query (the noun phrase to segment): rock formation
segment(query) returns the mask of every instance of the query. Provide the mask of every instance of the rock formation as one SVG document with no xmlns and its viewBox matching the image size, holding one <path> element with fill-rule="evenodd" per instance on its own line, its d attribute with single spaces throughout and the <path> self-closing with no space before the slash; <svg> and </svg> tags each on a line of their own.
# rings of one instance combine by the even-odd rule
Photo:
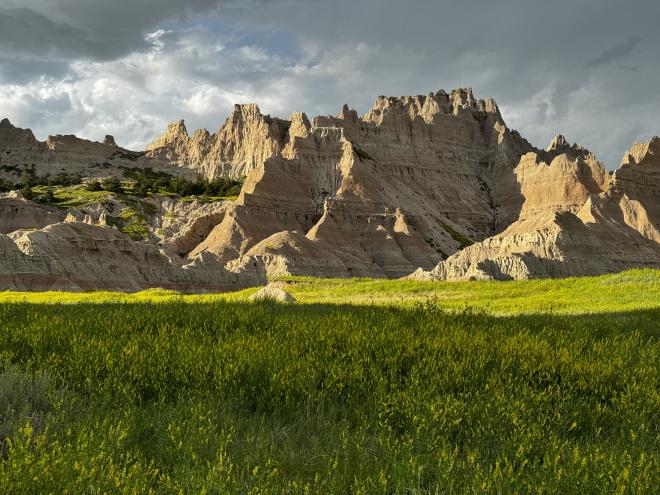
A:
<svg viewBox="0 0 660 495">
<path fill-rule="evenodd" d="M 7 118 L 0 121 L 0 178 L 17 183 L 22 173 L 27 171 L 37 176 L 54 176 L 59 174 L 78 175 L 91 178 L 96 177 L 122 176 L 122 167 L 132 168 L 149 166 L 153 169 L 192 176 L 192 172 L 188 170 L 178 170 L 167 162 L 146 157 L 144 152 L 133 152 L 117 146 L 112 136 L 107 135 L 102 143 L 85 140 L 72 135 L 61 135 L 49 136 L 46 141 L 38 141 L 31 130 L 14 127 Z"/>
<path fill-rule="evenodd" d="M 337 115 L 310 118 L 298 112 L 285 120 L 262 115 L 257 105 L 238 105 L 215 135 L 201 129 L 189 135 L 182 120 L 174 123 L 141 154 L 119 149 L 109 135 L 102 144 L 67 136 L 52 137 L 45 143 L 38 142 L 29 130 L 17 129 L 4 120 L 0 125 L 0 155 L 35 161 L 38 170 L 51 170 L 53 163 L 70 160 L 72 169 L 88 176 L 111 175 L 126 159 L 136 166 L 210 178 L 247 176 L 237 201 L 186 203 L 173 198 L 151 198 L 148 240 L 137 242 L 105 224 L 126 206 L 114 200 L 73 214 L 74 223 L 61 223 L 62 212 L 30 213 L 35 205 L 0 200 L 0 213 L 21 206 L 20 220 L 0 220 L 0 247 L 8 254 L 0 269 L 4 288 L 112 288 L 129 290 L 158 286 L 200 291 L 261 284 L 280 275 L 310 275 L 322 277 L 412 277 L 438 279 L 561 277 L 613 272 L 633 267 L 660 267 L 660 138 L 632 147 L 615 173 L 610 176 L 592 152 L 557 135 L 546 149 L 537 149 L 506 125 L 494 100 L 475 98 L 470 88 L 405 97 L 380 97 L 362 118 L 345 104 Z M 112 157 L 110 164 L 84 166 L 86 160 Z M 67 255 L 76 245 L 99 246 Z M 103 267 L 95 273 L 89 268 L 96 263 Z"/>
<path fill-rule="evenodd" d="M 250 299 L 256 301 L 264 301 L 282 303 L 295 303 L 295 298 L 290 294 L 281 288 L 269 286 L 264 287 L 251 296 L 250 295 Z"/>
<path fill-rule="evenodd" d="M 592 162 L 585 168 L 587 162 L 578 157 L 570 161 L 570 150 L 554 159 L 547 170 L 557 167 L 569 171 L 560 182 L 564 190 L 553 190 L 551 181 L 548 185 L 554 203 L 521 211 L 520 218 L 500 234 L 473 245 L 441 262 L 431 272 L 417 271 L 412 278 L 450 279 L 517 278 L 563 277 L 616 272 L 630 268 L 660 268 L 660 236 L 658 230 L 660 215 L 660 138 L 655 137 L 650 143 L 637 144 L 625 155 L 621 166 L 611 178 Z"/>
<path fill-rule="evenodd" d="M 234 111 L 219 130 L 213 136 L 205 129 L 198 130 L 189 136 L 183 120 L 170 124 L 165 134 L 159 137 L 151 144 L 147 146 L 147 157 L 163 159 L 180 167 L 195 169 L 204 177 L 213 178 L 221 176 L 234 177 L 241 177 L 246 175 L 265 160 L 280 151 L 289 125 L 287 121 L 262 115 L 256 104 L 235 105 Z"/>
</svg>

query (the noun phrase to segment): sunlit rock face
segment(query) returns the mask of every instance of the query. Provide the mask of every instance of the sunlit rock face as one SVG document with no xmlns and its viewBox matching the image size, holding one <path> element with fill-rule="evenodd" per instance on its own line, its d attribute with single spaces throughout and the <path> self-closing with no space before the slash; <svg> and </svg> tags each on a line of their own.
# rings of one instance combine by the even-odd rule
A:
<svg viewBox="0 0 660 495">
<path fill-rule="evenodd" d="M 321 277 L 412 277 L 438 279 L 562 277 L 613 272 L 633 267 L 660 267 L 659 235 L 660 139 L 633 146 L 614 175 L 609 175 L 593 153 L 559 135 L 544 149 L 535 148 L 517 132 L 507 127 L 494 100 L 475 98 L 470 88 L 414 96 L 380 97 L 362 118 L 346 104 L 333 116 L 308 117 L 299 111 L 286 120 L 263 115 L 255 104 L 238 105 L 215 134 L 202 129 L 189 134 L 183 121 L 175 122 L 142 153 L 120 149 L 110 135 L 98 143 L 60 135 L 39 143 L 29 130 L 15 128 L 6 120 L 0 122 L 0 165 L 8 160 L 33 162 L 37 176 L 65 168 L 90 178 L 119 174 L 124 167 L 147 167 L 189 177 L 246 177 L 238 200 L 204 204 L 153 200 L 156 208 L 148 241 L 132 241 L 100 220 L 100 207 L 77 212 L 65 228 L 59 213 L 17 198 L 0 200 L 0 212 L 16 211 L 16 220 L 0 219 L 1 244 L 7 256 L 0 267 L 5 287 L 111 288 L 133 290 L 156 285 L 198 291 L 255 285 L 282 275 L 309 275 Z M 115 267 L 88 271 L 86 263 Z M 99 246 L 81 252 L 78 245 Z"/>
</svg>

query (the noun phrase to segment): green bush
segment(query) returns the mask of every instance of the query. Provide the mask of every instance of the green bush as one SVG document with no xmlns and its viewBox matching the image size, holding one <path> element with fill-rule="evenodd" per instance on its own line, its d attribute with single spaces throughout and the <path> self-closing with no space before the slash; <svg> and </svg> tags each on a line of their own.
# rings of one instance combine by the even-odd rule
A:
<svg viewBox="0 0 660 495">
<path fill-rule="evenodd" d="M 93 180 L 86 183 L 85 188 L 87 191 L 94 192 L 102 191 L 104 189 L 103 188 L 100 182 L 96 180 Z"/>
<path fill-rule="evenodd" d="M 120 180 L 116 177 L 110 177 L 103 179 L 101 184 L 103 190 L 110 192 L 117 193 L 122 193 L 123 191 L 122 185 Z"/>
<path fill-rule="evenodd" d="M 42 415 L 50 409 L 49 391 L 50 387 L 50 378 L 47 373 L 39 372 L 33 375 L 23 371 L 18 367 L 8 362 L 0 363 L 0 441 L 5 443 L 17 432 L 20 427 L 24 426 L 26 421 L 31 421 L 36 425 L 43 423 Z"/>
<path fill-rule="evenodd" d="M 34 194 L 30 186 L 26 185 L 20 189 L 20 191 L 21 195 L 27 200 L 31 200 L 34 198 Z"/>
</svg>

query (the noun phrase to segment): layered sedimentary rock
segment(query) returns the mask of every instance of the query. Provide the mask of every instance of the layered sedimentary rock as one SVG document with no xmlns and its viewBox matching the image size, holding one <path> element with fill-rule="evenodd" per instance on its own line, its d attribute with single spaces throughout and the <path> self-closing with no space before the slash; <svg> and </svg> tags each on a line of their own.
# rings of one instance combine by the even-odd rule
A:
<svg viewBox="0 0 660 495">
<path fill-rule="evenodd" d="M 575 276 L 616 272 L 630 268 L 660 268 L 660 236 L 658 230 L 660 195 L 660 138 L 654 138 L 650 143 L 637 144 L 625 155 L 621 166 L 611 178 L 593 164 L 589 164 L 567 150 L 546 166 L 548 174 L 552 174 L 551 168 L 559 166 L 557 173 L 563 177 L 558 183 L 563 187 L 559 192 L 548 185 L 553 203 L 522 210 L 520 218 L 500 234 L 473 245 L 441 262 L 430 273 L 418 269 L 413 278 L 450 279 L 507 279 Z"/>
<path fill-rule="evenodd" d="M 66 213 L 59 209 L 36 204 L 23 198 L 21 194 L 17 192 L 10 192 L 12 193 L 0 194 L 0 234 L 6 234 L 21 229 L 39 229 L 54 223 L 62 222 L 66 217 Z"/>
<path fill-rule="evenodd" d="M 228 272 L 215 264 L 213 260 L 206 260 L 200 257 L 185 265 L 175 263 L 153 244 L 134 241 L 114 229 L 90 225 L 78 222 L 56 223 L 39 230 L 19 230 L 7 235 L 0 235 L 0 286 L 5 290 L 83 290 L 96 289 L 119 290 L 138 290 L 155 287 L 172 288 L 189 291 L 217 291 L 251 284 L 257 281 Z"/>
<path fill-rule="evenodd" d="M 284 146 L 250 173 L 238 202 L 206 239 L 190 253 L 210 252 L 226 263 L 239 259 L 230 269 L 250 269 L 246 257 L 269 272 L 283 274 L 285 265 L 291 274 L 324 274 L 318 266 L 326 266 L 326 275 L 396 277 L 407 275 L 419 267 L 430 269 L 437 261 L 470 243 L 487 237 L 495 231 L 498 208 L 493 204 L 491 183 L 496 179 L 498 167 L 510 171 L 522 152 L 533 148 L 518 135 L 507 130 L 494 101 L 474 99 L 471 90 L 456 90 L 449 94 L 442 91 L 424 96 L 393 98 L 381 97 L 363 118 L 346 106 L 335 116 L 317 117 L 311 121 L 303 114 L 295 114 L 290 118 Z M 287 231 L 292 243 L 302 244 L 301 235 L 313 243 L 303 250 L 313 250 L 315 255 L 295 256 L 295 262 L 283 263 L 282 246 L 261 242 L 273 235 Z"/>
<path fill-rule="evenodd" d="M 213 178 L 222 176 L 229 177 L 241 177 L 246 175 L 268 158 L 278 153 L 282 146 L 290 122 L 262 115 L 256 104 L 246 105 L 236 105 L 233 112 L 222 127 L 215 134 L 211 134 L 205 129 L 199 129 L 189 136 L 183 120 L 170 124 L 166 132 L 147 147 L 147 156 L 151 158 L 163 159 L 180 167 L 194 169 L 204 177 Z"/>
<path fill-rule="evenodd" d="M 95 177 L 122 176 L 122 168 L 150 167 L 154 169 L 189 176 L 194 175 L 190 170 L 173 167 L 169 162 L 146 157 L 144 152 L 135 152 L 117 146 L 112 136 L 105 136 L 103 142 L 95 142 L 79 138 L 73 135 L 59 135 L 49 136 L 45 142 L 37 140 L 31 130 L 14 127 L 7 118 L 0 120 L 0 177 L 12 183 L 18 181 L 22 173 L 27 172 L 41 177 L 62 174 Z"/>
<path fill-rule="evenodd" d="M 299 112 L 285 120 L 263 115 L 256 105 L 239 105 L 215 134 L 200 129 L 189 135 L 182 120 L 173 124 L 142 154 L 121 150 L 109 135 L 102 144 L 57 136 L 41 144 L 30 132 L 0 123 L 0 153 L 16 159 L 33 155 L 43 170 L 59 160 L 71 160 L 73 169 L 88 173 L 84 161 L 108 153 L 117 160 L 91 170 L 115 171 L 123 159 L 141 166 L 154 166 L 208 178 L 247 176 L 238 200 L 209 203 L 185 203 L 174 198 L 150 198 L 149 242 L 137 242 L 103 223 L 126 206 L 116 201 L 70 213 L 69 223 L 60 223 L 62 213 L 54 210 L 41 218 L 33 209 L 38 207 L 22 201 L 20 220 L 4 221 L 0 245 L 6 254 L 0 272 L 5 288 L 111 288 L 131 290 L 157 286 L 194 290 L 213 290 L 257 284 L 281 275 L 310 275 L 322 277 L 413 277 L 439 279 L 562 277 L 612 272 L 634 267 L 660 267 L 660 138 L 632 147 L 616 172 L 610 176 L 592 152 L 557 136 L 546 149 L 537 149 L 506 125 L 494 100 L 475 98 L 470 88 L 408 97 L 380 97 L 362 118 L 346 104 L 337 115 L 310 118 Z"/>
</svg>

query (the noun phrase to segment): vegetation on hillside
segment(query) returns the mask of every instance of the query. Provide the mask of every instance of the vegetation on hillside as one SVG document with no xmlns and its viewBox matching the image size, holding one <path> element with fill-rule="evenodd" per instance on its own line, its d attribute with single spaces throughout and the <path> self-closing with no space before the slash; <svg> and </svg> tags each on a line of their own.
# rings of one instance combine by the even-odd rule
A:
<svg viewBox="0 0 660 495">
<path fill-rule="evenodd" d="M 213 200 L 235 198 L 240 192 L 244 179 L 221 178 L 209 180 L 200 177 L 191 180 L 149 168 L 133 168 L 123 167 L 124 179 L 112 176 L 99 180 L 84 179 L 79 175 L 70 175 L 63 172 L 53 176 L 37 176 L 32 168 L 23 169 L 19 182 L 12 184 L 5 180 L 0 179 L 0 193 L 19 189 L 25 198 L 64 207 L 73 206 L 67 203 L 69 193 L 75 190 L 82 199 L 80 203 L 85 204 L 87 199 L 96 197 L 84 193 L 109 193 L 134 196 L 143 198 L 155 195 L 165 195 L 204 200 Z"/>
<path fill-rule="evenodd" d="M 414 494 L 457 493 L 652 493 L 658 485 L 660 384 L 659 299 L 644 295 L 647 290 L 657 291 L 658 272 L 646 270 L 584 280 L 498 283 L 501 303 L 491 300 L 486 312 L 478 311 L 474 293 L 497 294 L 491 283 L 440 284 L 437 294 L 465 295 L 472 308 L 447 313 L 442 307 L 452 298 L 404 298 L 384 305 L 339 304 L 352 283 L 359 303 L 371 291 L 376 304 L 383 290 L 415 292 L 411 281 L 390 288 L 377 282 L 288 280 L 300 300 L 327 297 L 327 303 L 284 305 L 242 302 L 247 292 L 225 296 L 187 296 L 159 289 L 117 298 L 134 304 L 101 302 L 109 293 L 71 295 L 81 303 L 68 306 L 20 302 L 20 294 L 9 295 L 0 306 L 0 403 L 10 405 L 0 411 L 0 485 L 5 493 L 58 493 L 86 491 L 93 493 L 311 493 Z M 607 299 L 608 309 L 596 303 L 596 313 L 583 314 L 586 287 L 592 300 Z M 568 315 L 545 313 L 555 295 Z M 618 306 L 612 301 L 629 291 L 636 291 Z"/>
</svg>

